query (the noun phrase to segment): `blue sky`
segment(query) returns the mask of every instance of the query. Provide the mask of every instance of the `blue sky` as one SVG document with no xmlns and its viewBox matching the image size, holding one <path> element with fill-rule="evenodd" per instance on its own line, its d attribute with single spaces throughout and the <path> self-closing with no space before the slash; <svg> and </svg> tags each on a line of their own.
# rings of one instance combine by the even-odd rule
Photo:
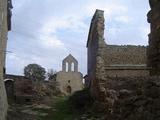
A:
<svg viewBox="0 0 160 120">
<path fill-rule="evenodd" d="M 126 44 L 139 45 L 148 45 L 148 41 L 149 25 L 147 22 L 146 14 L 150 10 L 148 0 L 13 0 L 13 4 L 12 29 L 8 36 L 8 45 L 7 49 L 13 53 L 7 53 L 7 59 L 6 63 L 7 73 L 12 74 L 23 74 L 24 65 L 25 66 L 31 63 L 36 63 L 41 65 L 47 69 L 53 69 L 57 71 L 61 71 L 61 62 L 67 55 L 71 53 L 79 62 L 79 71 L 86 75 L 87 63 L 87 52 L 86 45 L 90 23 L 92 17 L 96 9 L 104 10 L 105 14 L 105 40 L 107 44 L 113 44 L 122 45 Z"/>
</svg>

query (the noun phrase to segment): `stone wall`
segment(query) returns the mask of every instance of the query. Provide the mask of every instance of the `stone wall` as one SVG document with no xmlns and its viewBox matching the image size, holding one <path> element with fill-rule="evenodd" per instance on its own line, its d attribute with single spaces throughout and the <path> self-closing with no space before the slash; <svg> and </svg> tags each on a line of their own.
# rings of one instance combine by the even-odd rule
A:
<svg viewBox="0 0 160 120">
<path fill-rule="evenodd" d="M 107 47 L 105 49 L 104 58 L 105 56 L 104 60 L 105 58 L 105 63 L 108 65 L 127 65 L 125 64 L 132 65 L 142 65 L 146 64 L 147 57 L 146 56 L 146 48 L 145 46 L 141 46 L 127 45 L 122 46 L 114 45 L 107 45 Z"/>
<path fill-rule="evenodd" d="M 104 25 L 102 22 L 104 22 L 103 15 L 103 11 L 97 10 L 92 20 L 87 44 L 88 50 L 88 78 L 90 81 L 90 89 L 92 94 L 95 99 L 99 101 L 98 107 L 102 104 L 101 108 L 102 108 L 105 114 L 106 118 L 102 119 L 113 120 L 156 120 L 160 119 L 159 113 L 160 107 L 160 77 L 158 76 L 160 73 L 160 40 L 160 7 L 160 0 L 150 0 L 151 11 L 148 14 L 148 20 L 151 24 L 151 32 L 149 36 L 149 45 L 148 49 L 144 46 L 123 46 L 107 45 L 104 43 L 103 34 L 96 34 L 99 33 L 104 33 Z M 93 72 L 95 74 L 89 74 Z M 155 76 L 149 76 L 151 75 L 157 75 Z"/>
<path fill-rule="evenodd" d="M 7 109 L 8 105 L 7 104 L 7 100 L 6 93 L 3 80 L 3 69 L 5 61 L 4 62 L 5 58 L 4 59 L 5 55 L 5 51 L 7 38 L 8 27 L 7 26 L 7 0 L 0 0 L 0 120 L 5 120 L 5 118 L 7 114 Z"/>
<path fill-rule="evenodd" d="M 149 76 L 149 69 L 146 68 L 146 66 L 107 66 L 106 69 L 106 78 L 109 77 L 135 77 L 133 76 L 137 77 L 140 77 Z"/>
<path fill-rule="evenodd" d="M 151 9 L 148 14 L 148 21 L 150 24 L 151 29 L 151 33 L 149 35 L 149 39 L 148 56 L 148 66 L 151 67 L 152 67 L 151 74 L 152 75 L 160 75 L 160 11 L 159 13 L 160 9 L 160 0 L 149 0 Z"/>
<path fill-rule="evenodd" d="M 30 94 L 30 97 L 33 93 L 34 86 L 33 85 L 33 81 L 29 79 L 24 76 L 14 75 L 6 74 L 5 77 L 5 83 L 9 78 L 9 80 L 13 80 L 14 84 L 14 88 L 13 92 L 14 90 L 14 94 L 15 98 L 17 96 L 29 96 Z"/>
<path fill-rule="evenodd" d="M 157 77 L 125 77 L 120 78 L 119 77 L 115 78 L 110 78 L 108 79 L 108 83 L 110 83 L 109 88 L 107 85 L 106 88 L 104 102 L 103 106 L 107 106 L 105 107 L 106 113 L 105 111 L 106 119 L 109 120 L 156 120 L 160 119 L 159 113 L 160 107 L 160 86 L 159 81 L 160 79 Z"/>
<path fill-rule="evenodd" d="M 99 91 L 99 85 L 98 87 L 99 81 L 97 77 L 97 59 L 99 48 L 102 47 L 104 48 L 105 47 L 104 40 L 104 15 L 103 17 L 104 12 L 100 10 L 96 10 L 96 11 L 92 19 L 89 32 L 87 44 L 88 60 L 88 71 L 87 75 L 88 73 L 88 78 L 90 82 L 90 88 L 92 95 L 93 96 L 97 99 L 98 99 Z M 103 46 L 98 46 L 101 44 Z"/>
<path fill-rule="evenodd" d="M 144 46 L 122 45 L 124 46 L 112 45 L 107 45 L 104 40 L 104 15 L 103 11 L 97 9 L 92 19 L 89 34 L 87 43 L 88 57 L 88 78 L 90 82 L 90 88 L 92 95 L 95 99 L 99 99 L 101 95 L 101 91 L 104 91 L 108 77 L 136 77 L 140 77 L 149 76 L 149 69 L 150 68 L 146 67 L 147 62 L 146 47 Z M 103 94 L 102 94 L 103 97 L 105 95 Z"/>
</svg>

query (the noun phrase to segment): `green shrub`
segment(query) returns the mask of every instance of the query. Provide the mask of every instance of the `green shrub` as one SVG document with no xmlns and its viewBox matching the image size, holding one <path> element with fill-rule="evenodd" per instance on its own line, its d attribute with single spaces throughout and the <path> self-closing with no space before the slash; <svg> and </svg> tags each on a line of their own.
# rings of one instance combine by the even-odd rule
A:
<svg viewBox="0 0 160 120">
<path fill-rule="evenodd" d="M 84 90 L 75 92 L 72 96 L 69 97 L 69 104 L 71 104 L 72 108 L 76 110 L 85 110 L 85 109 L 93 104 L 93 99 L 90 94 L 89 90 L 85 89 Z"/>
</svg>

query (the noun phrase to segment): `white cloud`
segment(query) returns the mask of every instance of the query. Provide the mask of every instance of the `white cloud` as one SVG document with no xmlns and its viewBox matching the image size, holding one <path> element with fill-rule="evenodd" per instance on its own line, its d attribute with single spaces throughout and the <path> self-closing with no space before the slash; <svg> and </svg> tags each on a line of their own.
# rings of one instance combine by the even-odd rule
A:
<svg viewBox="0 0 160 120">
<path fill-rule="evenodd" d="M 66 29 L 67 30 L 74 31 L 78 32 L 87 28 L 87 25 L 83 22 L 83 18 L 78 16 L 79 15 L 73 14 L 69 14 L 71 15 L 65 15 L 62 17 L 58 17 L 58 18 L 54 16 L 55 17 L 52 17 L 48 18 L 47 22 L 46 20 L 40 31 L 44 33 L 56 33 L 58 29 L 59 30 L 62 29 L 62 30 Z"/>
<path fill-rule="evenodd" d="M 96 9 L 104 10 L 105 14 L 105 15 L 107 18 L 112 16 L 116 14 L 117 16 L 118 14 L 122 15 L 128 11 L 127 7 L 122 5 L 115 2 L 106 2 L 108 1 L 102 2 L 96 1 L 96 2 L 89 5 L 89 6 L 90 7 L 86 6 L 87 13 L 90 15 L 94 15 L 92 14 L 94 13 Z"/>
<path fill-rule="evenodd" d="M 122 23 L 126 23 L 131 22 L 132 18 L 128 16 L 119 16 L 115 17 L 115 20 Z"/>
<path fill-rule="evenodd" d="M 56 49 L 54 48 L 58 49 L 56 48 L 62 49 L 66 48 L 65 47 L 64 43 L 60 40 L 56 37 L 58 36 L 52 35 L 45 35 L 47 36 L 42 36 L 40 37 L 41 41 L 41 43 L 40 41 L 41 45 L 48 48 L 48 47 L 52 48 Z"/>
</svg>

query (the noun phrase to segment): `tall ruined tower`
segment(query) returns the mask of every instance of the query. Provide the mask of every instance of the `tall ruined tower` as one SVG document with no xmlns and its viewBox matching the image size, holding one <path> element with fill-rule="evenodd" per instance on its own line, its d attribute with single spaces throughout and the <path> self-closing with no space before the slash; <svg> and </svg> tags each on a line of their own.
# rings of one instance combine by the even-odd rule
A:
<svg viewBox="0 0 160 120">
<path fill-rule="evenodd" d="M 160 75 L 160 0 L 149 0 L 150 5 L 151 9 L 148 13 L 148 21 L 150 24 L 151 29 L 151 33 L 149 35 L 149 39 L 148 56 L 148 66 L 152 68 L 151 69 L 150 74 L 153 75 Z"/>
<path fill-rule="evenodd" d="M 87 46 L 88 62 L 87 71 L 89 83 L 90 90 L 93 96 L 97 99 L 99 98 L 101 85 L 100 84 L 103 79 L 101 78 L 103 77 L 105 72 L 104 65 L 104 60 L 100 57 L 106 52 L 102 51 L 105 49 L 106 45 L 105 41 L 104 40 L 104 31 L 105 27 L 104 22 L 105 21 L 104 16 L 104 11 L 102 10 L 98 10 L 98 8 L 95 12 L 91 21 L 90 28 L 88 36 Z"/>
</svg>

